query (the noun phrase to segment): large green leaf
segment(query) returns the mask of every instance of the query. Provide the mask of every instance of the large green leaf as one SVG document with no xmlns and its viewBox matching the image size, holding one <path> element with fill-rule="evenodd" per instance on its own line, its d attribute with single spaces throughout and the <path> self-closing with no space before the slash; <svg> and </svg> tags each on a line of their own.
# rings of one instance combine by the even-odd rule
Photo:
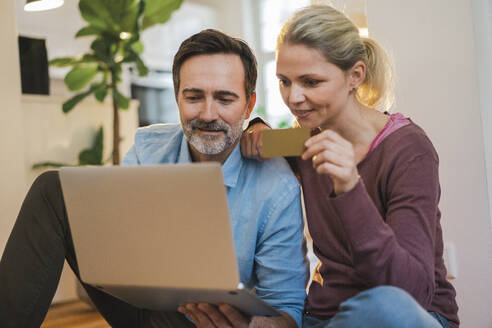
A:
<svg viewBox="0 0 492 328">
<path fill-rule="evenodd" d="M 110 59 L 111 47 L 112 43 L 105 39 L 99 38 L 98 38 L 91 43 L 91 49 L 94 50 L 94 55 L 100 60 L 106 62 Z"/>
<path fill-rule="evenodd" d="M 113 89 L 113 96 L 117 106 L 120 109 L 128 109 L 130 100 L 122 94 L 116 89 Z"/>
<path fill-rule="evenodd" d="M 147 0 L 145 7 L 143 20 L 142 29 L 145 29 L 156 24 L 164 23 L 170 18 L 173 11 L 179 9 L 183 1 L 184 0 Z"/>
<path fill-rule="evenodd" d="M 79 153 L 79 165 L 102 165 L 103 153 L 103 127 L 100 127 L 94 139 L 93 144 L 91 148 L 85 149 Z"/>
<path fill-rule="evenodd" d="M 91 63 L 98 62 L 99 60 L 97 56 L 93 54 L 87 54 L 83 55 L 82 59 L 77 62 L 79 63 Z"/>
<path fill-rule="evenodd" d="M 118 36 L 122 32 L 132 32 L 138 20 L 140 1 L 138 0 L 80 0 L 79 5 L 80 12 L 84 20 L 88 22 L 90 26 L 100 29 L 108 33 Z"/>
<path fill-rule="evenodd" d="M 98 71 L 98 65 L 92 65 L 90 66 L 75 66 L 66 76 L 64 80 L 66 85 L 71 91 L 75 91 L 79 90 L 83 88 L 97 75 Z"/>
<path fill-rule="evenodd" d="M 78 103 L 91 94 L 95 92 L 97 92 L 102 88 L 106 86 L 107 85 L 103 82 L 98 82 L 100 83 L 96 83 L 92 84 L 90 88 L 86 91 L 78 94 L 74 96 L 65 102 L 63 103 L 62 107 L 63 113 L 67 113 L 73 109 Z"/>
<path fill-rule="evenodd" d="M 148 67 L 147 67 L 139 56 L 137 56 L 135 61 L 136 63 L 137 68 L 139 73 L 139 76 L 145 76 L 147 75 L 149 71 Z"/>
<path fill-rule="evenodd" d="M 143 76 L 147 75 L 149 70 L 143 61 L 140 57 L 138 52 L 135 51 L 133 46 L 131 44 L 130 46 L 125 48 L 125 58 L 123 62 L 126 63 L 135 63 L 139 73 L 139 76 Z M 139 43 L 141 42 L 137 42 L 135 43 Z M 138 47 L 137 50 L 139 50 Z"/>
<path fill-rule="evenodd" d="M 94 63 L 98 62 L 99 60 L 95 55 L 89 54 L 85 54 L 82 58 L 70 57 L 61 57 L 50 60 L 49 64 L 52 66 L 59 67 L 64 67 L 73 66 L 81 64 Z"/>
<path fill-rule="evenodd" d="M 121 2 L 118 0 L 79 0 L 79 8 L 82 18 L 88 22 L 91 25 L 105 31 L 110 32 L 114 32 L 119 29 L 114 25 L 116 25 L 113 20 L 113 14 L 108 7 L 110 6 L 110 2 Z"/>
<path fill-rule="evenodd" d="M 139 55 L 143 53 L 144 47 L 143 43 L 139 40 L 138 41 L 131 43 L 130 47 L 135 53 L 139 54 Z"/>
<path fill-rule="evenodd" d="M 57 67 L 62 67 L 71 66 L 78 61 L 77 60 L 77 59 L 73 57 L 58 57 L 60 58 L 56 58 L 49 61 L 49 65 Z"/>
<path fill-rule="evenodd" d="M 98 35 L 102 32 L 101 28 L 99 28 L 93 25 L 89 25 L 80 29 L 76 34 L 75 36 L 76 38 L 86 36 L 94 35 Z"/>
<path fill-rule="evenodd" d="M 133 32 L 134 28 L 137 23 L 139 12 L 140 1 L 134 0 L 126 0 L 120 17 L 119 18 L 119 24 L 122 32 Z"/>
<path fill-rule="evenodd" d="M 63 112 L 66 113 L 70 112 L 76 105 L 94 91 L 89 90 L 89 91 L 84 92 L 76 95 L 71 98 L 65 102 L 63 103 L 62 108 Z"/>
<path fill-rule="evenodd" d="M 45 162 L 41 162 L 33 164 L 31 168 L 34 170 L 35 169 L 53 168 L 57 168 L 65 166 L 72 166 L 72 165 L 67 163 L 55 162 L 47 161 Z"/>
<path fill-rule="evenodd" d="M 103 85 L 105 86 L 98 88 L 94 95 L 96 99 L 100 102 L 103 102 L 104 100 L 107 95 L 109 87 L 107 85 Z"/>
</svg>

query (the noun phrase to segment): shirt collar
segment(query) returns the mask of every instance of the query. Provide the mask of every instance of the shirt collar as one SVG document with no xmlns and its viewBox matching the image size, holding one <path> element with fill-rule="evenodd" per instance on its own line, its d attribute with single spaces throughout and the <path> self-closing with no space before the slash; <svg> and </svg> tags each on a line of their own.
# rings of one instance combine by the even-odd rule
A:
<svg viewBox="0 0 492 328">
<path fill-rule="evenodd" d="M 222 170 L 224 179 L 224 184 L 228 187 L 235 187 L 243 164 L 243 159 L 240 150 L 239 141 L 222 166 Z"/>
<path fill-rule="evenodd" d="M 191 154 L 190 156 L 189 146 L 186 137 L 183 135 L 179 152 L 177 163 L 192 163 Z"/>
<path fill-rule="evenodd" d="M 222 166 L 222 171 L 224 180 L 224 184 L 228 187 L 235 187 L 243 164 L 243 160 L 240 151 L 240 147 L 238 143 L 228 157 L 225 162 Z M 178 157 L 177 163 L 192 163 L 192 161 L 189 149 L 189 145 L 186 138 L 183 136 Z"/>
</svg>

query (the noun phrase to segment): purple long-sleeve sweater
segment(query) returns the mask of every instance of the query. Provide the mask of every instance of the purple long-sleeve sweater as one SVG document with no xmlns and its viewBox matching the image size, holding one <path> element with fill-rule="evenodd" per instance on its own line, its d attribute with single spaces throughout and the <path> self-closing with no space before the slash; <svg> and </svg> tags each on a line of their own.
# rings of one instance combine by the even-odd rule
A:
<svg viewBox="0 0 492 328">
<path fill-rule="evenodd" d="M 335 315 L 339 304 L 364 290 L 381 285 L 391 285 L 407 290 L 426 310 L 437 312 L 446 317 L 452 327 L 459 327 L 454 287 L 446 280 L 446 269 L 442 260 L 443 244 L 438 205 L 440 194 L 438 171 L 438 156 L 432 144 L 422 129 L 412 122 L 390 134 L 357 165 L 361 179 L 353 189 L 337 197 L 333 197 L 333 184 L 329 177 L 317 174 L 312 165 L 312 161 L 293 157 L 289 160 L 301 177 L 305 200 L 309 230 L 313 239 L 314 251 L 320 260 L 306 302 L 305 311 L 315 317 L 326 319 Z"/>
</svg>

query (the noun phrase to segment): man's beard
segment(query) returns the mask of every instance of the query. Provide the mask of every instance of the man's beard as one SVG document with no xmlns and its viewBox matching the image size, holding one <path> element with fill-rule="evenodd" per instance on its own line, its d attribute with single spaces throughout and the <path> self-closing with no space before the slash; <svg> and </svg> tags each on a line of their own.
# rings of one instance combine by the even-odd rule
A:
<svg viewBox="0 0 492 328">
<path fill-rule="evenodd" d="M 182 124 L 183 131 L 189 143 L 198 151 L 203 154 L 210 155 L 215 155 L 221 153 L 226 150 L 234 144 L 241 134 L 245 117 L 243 116 L 236 124 L 232 126 L 221 120 L 216 120 L 209 122 L 197 119 L 192 120 Z M 195 131 L 199 129 L 207 131 L 219 131 L 223 133 L 216 135 L 203 135 Z"/>
</svg>

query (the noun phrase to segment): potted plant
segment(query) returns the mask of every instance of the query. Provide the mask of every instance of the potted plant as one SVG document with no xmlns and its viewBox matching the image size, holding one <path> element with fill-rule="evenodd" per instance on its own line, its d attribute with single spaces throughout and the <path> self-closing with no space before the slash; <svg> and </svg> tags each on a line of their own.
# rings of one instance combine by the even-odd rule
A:
<svg viewBox="0 0 492 328">
<path fill-rule="evenodd" d="M 71 67 L 64 80 L 69 90 L 80 92 L 63 103 L 62 109 L 64 113 L 68 113 L 81 101 L 92 94 L 99 102 L 103 102 L 109 94 L 111 98 L 113 111 L 113 122 L 112 163 L 116 165 L 120 163 L 119 144 L 120 140 L 119 119 L 119 111 L 129 108 L 129 99 L 122 94 L 119 89 L 123 65 L 130 64 L 135 65 L 140 76 L 148 74 L 148 69 L 140 57 L 143 51 L 143 46 L 140 40 L 141 32 L 150 26 L 166 22 L 171 16 L 172 12 L 181 6 L 183 0 L 79 0 L 80 15 L 89 24 L 77 32 L 76 37 L 95 37 L 88 52 L 77 57 L 64 57 L 51 60 L 50 65 L 61 67 Z"/>
</svg>

